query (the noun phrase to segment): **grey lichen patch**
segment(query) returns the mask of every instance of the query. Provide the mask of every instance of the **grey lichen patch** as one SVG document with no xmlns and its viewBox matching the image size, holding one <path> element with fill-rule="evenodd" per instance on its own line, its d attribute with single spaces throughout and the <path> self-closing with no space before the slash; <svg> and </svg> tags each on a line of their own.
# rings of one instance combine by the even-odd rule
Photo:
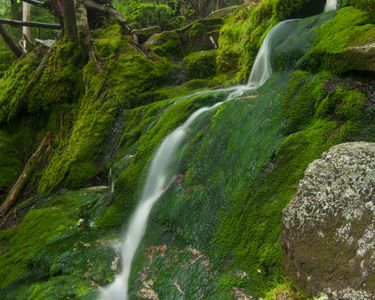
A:
<svg viewBox="0 0 375 300">
<path fill-rule="evenodd" d="M 375 184 L 375 144 L 359 142 L 342 144 L 334 147 L 322 155 L 321 159 L 315 161 L 309 165 L 295 197 L 283 213 L 283 222 L 282 239 L 284 264 L 287 272 L 300 286 L 311 294 L 318 295 L 323 291 L 332 299 L 373 299 L 375 295 Z"/>
</svg>

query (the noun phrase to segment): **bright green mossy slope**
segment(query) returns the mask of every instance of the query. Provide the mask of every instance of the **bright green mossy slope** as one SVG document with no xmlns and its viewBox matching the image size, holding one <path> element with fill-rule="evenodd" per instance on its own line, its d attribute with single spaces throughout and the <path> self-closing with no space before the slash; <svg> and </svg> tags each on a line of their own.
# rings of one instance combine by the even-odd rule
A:
<svg viewBox="0 0 375 300">
<path fill-rule="evenodd" d="M 226 18 L 220 34 L 218 50 L 191 52 L 182 59 L 182 54 L 160 49 L 146 57 L 134 49 L 127 37 L 122 36 L 118 26 L 111 24 L 93 33 L 95 48 L 102 62 L 100 68 L 83 60 L 72 44 L 56 43 L 45 62 L 45 68 L 37 79 L 33 71 L 42 55 L 36 53 L 26 56 L 0 80 L 0 187 L 5 190 L 16 180 L 27 160 L 47 133 L 52 133 L 51 145 L 33 176 L 18 207 L 19 217 L 7 220 L 15 225 L 0 232 L 0 299 L 95 299 L 98 288 L 111 282 L 119 268 L 117 250 L 121 230 L 136 205 L 152 155 L 165 136 L 184 121 L 196 109 L 224 100 L 228 92 L 192 93 L 206 88 L 246 80 L 257 51 L 266 33 L 277 22 L 286 18 L 302 16 L 311 9 L 311 1 L 278 1 L 264 0 L 258 5 L 239 10 Z M 296 288 L 282 274 L 279 239 L 282 210 L 292 198 L 307 166 L 332 146 L 341 142 L 363 140 L 375 142 L 374 111 L 371 73 L 356 73 L 364 69 L 363 61 L 349 55 L 340 66 L 337 57 L 351 47 L 363 46 L 369 41 L 368 34 L 374 32 L 369 16 L 363 11 L 350 7 L 301 21 L 294 32 L 274 49 L 272 61 L 276 72 L 262 88 L 225 104 L 198 119 L 190 131 L 187 146 L 181 150 L 177 179 L 153 210 L 146 236 L 135 260 L 130 291 L 134 298 L 141 298 L 151 291 L 158 293 L 160 299 L 231 299 L 238 292 L 274 300 L 277 294 L 296 295 Z M 181 81 L 178 75 L 182 72 L 191 80 L 178 86 L 167 86 Z M 193 34 L 200 35 L 197 24 Z"/>
</svg>

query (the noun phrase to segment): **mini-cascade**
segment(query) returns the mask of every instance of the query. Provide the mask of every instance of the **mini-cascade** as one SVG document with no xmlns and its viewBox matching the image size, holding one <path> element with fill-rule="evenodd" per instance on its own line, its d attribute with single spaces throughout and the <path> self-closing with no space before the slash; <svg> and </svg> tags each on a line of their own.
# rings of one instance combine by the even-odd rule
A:
<svg viewBox="0 0 375 300">
<path fill-rule="evenodd" d="M 179 160 L 178 154 L 180 149 L 185 145 L 191 127 L 197 119 L 209 112 L 214 110 L 219 106 L 240 96 L 247 92 L 256 90 L 264 84 L 272 74 L 271 57 L 271 51 L 274 45 L 280 42 L 292 31 L 296 28 L 295 23 L 299 20 L 287 20 L 278 24 L 270 30 L 263 43 L 258 53 L 249 78 L 248 84 L 236 86 L 230 88 L 200 92 L 197 94 L 209 94 L 215 92 L 226 92 L 228 95 L 225 100 L 208 107 L 203 107 L 196 111 L 180 126 L 167 136 L 157 150 L 152 160 L 139 203 L 131 219 L 125 234 L 121 250 L 122 272 L 118 275 L 113 283 L 105 288 L 101 289 L 101 299 L 106 300 L 128 300 L 128 283 L 133 259 L 145 233 L 149 216 L 153 206 L 161 197 L 173 182 L 175 178 Z"/>
</svg>

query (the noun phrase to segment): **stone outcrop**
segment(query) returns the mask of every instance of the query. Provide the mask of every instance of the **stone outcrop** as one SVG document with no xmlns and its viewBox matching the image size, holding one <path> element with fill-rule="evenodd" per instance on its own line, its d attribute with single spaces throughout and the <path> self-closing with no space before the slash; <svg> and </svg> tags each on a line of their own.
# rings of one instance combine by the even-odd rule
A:
<svg viewBox="0 0 375 300">
<path fill-rule="evenodd" d="M 299 188 L 295 197 L 283 213 L 282 243 L 284 267 L 287 274 L 304 290 L 313 295 L 324 293 L 331 299 L 374 299 L 375 295 L 375 144 L 359 142 L 342 144 L 334 147 L 324 154 L 321 159 L 314 161 L 306 170 L 304 179 L 300 183 Z"/>
</svg>

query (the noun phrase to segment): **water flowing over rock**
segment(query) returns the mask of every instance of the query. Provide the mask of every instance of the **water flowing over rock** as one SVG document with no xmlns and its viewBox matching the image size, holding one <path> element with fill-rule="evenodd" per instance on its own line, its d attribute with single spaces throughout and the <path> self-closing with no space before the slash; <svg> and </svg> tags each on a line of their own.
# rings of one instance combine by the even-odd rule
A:
<svg viewBox="0 0 375 300">
<path fill-rule="evenodd" d="M 286 20 L 278 24 L 267 34 L 255 60 L 247 85 L 241 85 L 220 90 L 228 93 L 226 99 L 211 106 L 201 108 L 193 113 L 183 124 L 169 134 L 160 145 L 153 158 L 145 183 L 142 196 L 128 226 L 128 230 L 125 236 L 122 248 L 122 272 L 118 275 L 113 283 L 101 291 L 102 299 L 111 300 L 124 300 L 128 299 L 128 282 L 133 259 L 145 233 L 147 225 L 148 218 L 154 205 L 162 196 L 176 179 L 176 170 L 179 160 L 179 151 L 183 146 L 194 122 L 200 117 L 206 113 L 214 110 L 221 105 L 236 98 L 241 96 L 246 92 L 255 90 L 262 86 L 269 78 L 272 74 L 271 59 L 271 49 L 274 44 L 281 41 L 282 37 L 293 31 L 298 20 Z M 198 93 L 205 94 L 209 94 L 213 92 L 209 90 Z"/>
<path fill-rule="evenodd" d="M 305 173 L 305 177 L 300 183 L 298 191 L 294 199 L 284 211 L 282 237 L 282 242 L 284 265 L 287 272 L 302 288 L 312 294 L 326 293 L 330 299 L 374 299 L 375 295 L 375 219 L 375 144 L 360 142 L 337 145 L 323 154 L 322 158 L 311 163 Z"/>
</svg>

